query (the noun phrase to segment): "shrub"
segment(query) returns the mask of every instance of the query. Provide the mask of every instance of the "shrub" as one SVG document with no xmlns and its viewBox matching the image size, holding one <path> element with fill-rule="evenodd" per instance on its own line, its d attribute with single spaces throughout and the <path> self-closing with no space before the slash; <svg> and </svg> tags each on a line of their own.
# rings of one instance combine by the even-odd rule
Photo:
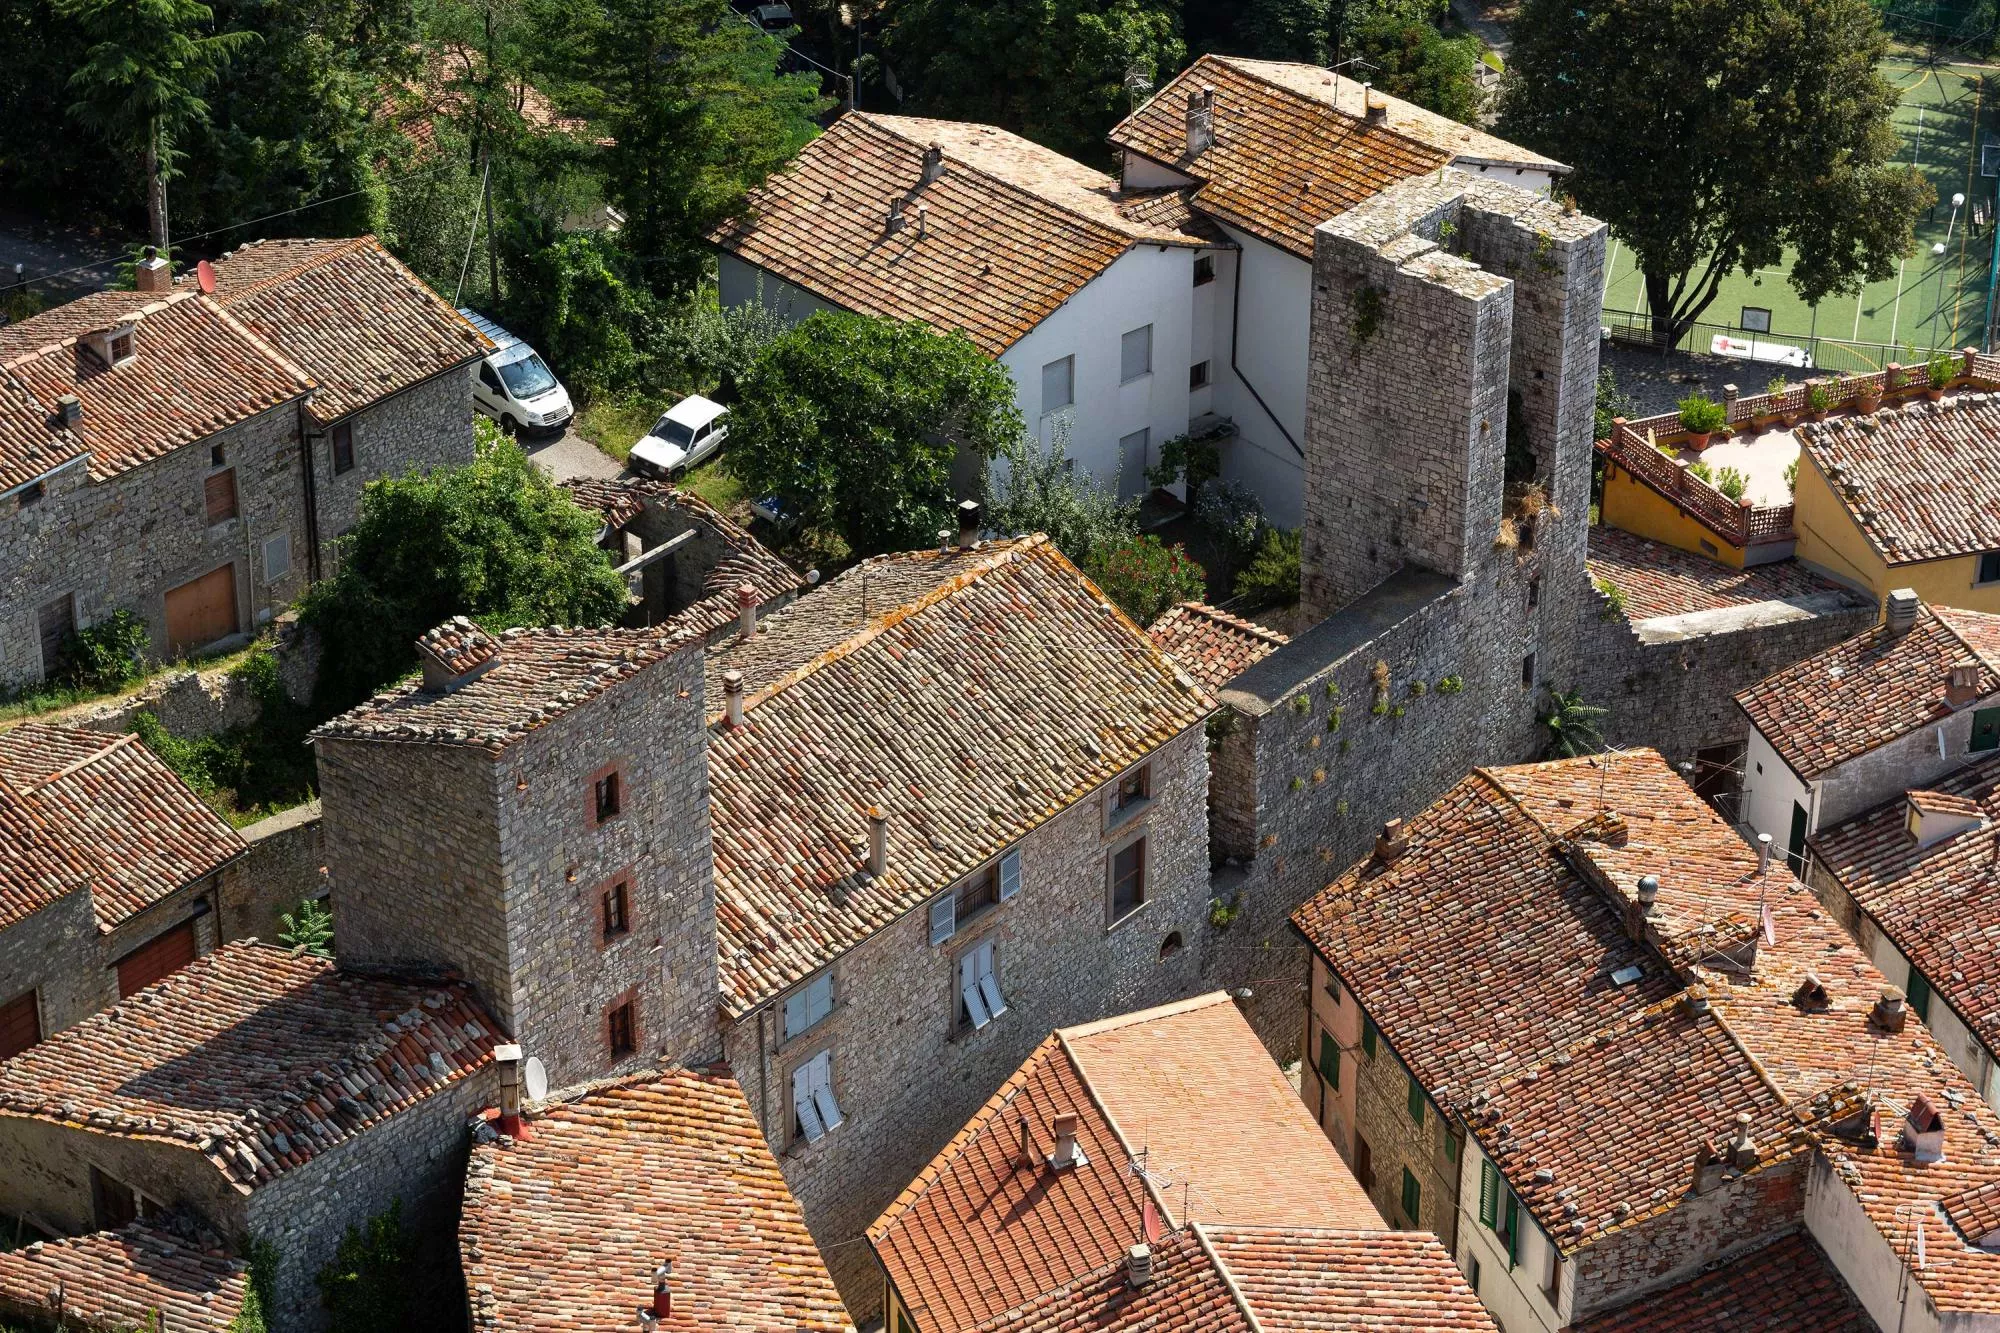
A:
<svg viewBox="0 0 2000 1333">
<path fill-rule="evenodd" d="M 1301 531 L 1266 528 L 1254 556 L 1238 575 L 1234 592 L 1252 609 L 1268 606 L 1296 604 L 1300 595 L 1301 553 L 1302 540 Z"/>
<path fill-rule="evenodd" d="M 1727 409 L 1721 404 L 1715 402 L 1697 391 L 1681 399 L 1678 404 L 1680 423 L 1684 430 L 1696 434 L 1712 433 L 1723 428 L 1727 421 Z"/>
<path fill-rule="evenodd" d="M 1795 493 L 1799 463 L 1799 459 L 1796 455 L 1785 468 L 1784 479 L 1787 488 Z"/>
<path fill-rule="evenodd" d="M 1154 487 L 1165 487 L 1186 480 L 1185 496 L 1190 504 L 1195 503 L 1206 484 L 1220 475 L 1220 450 L 1217 437 L 1212 435 L 1196 438 L 1181 434 L 1164 442 L 1160 445 L 1160 462 L 1146 469 L 1147 480 Z"/>
<path fill-rule="evenodd" d="M 1255 549 L 1263 522 L 1263 512 L 1260 502 L 1248 487 L 1234 480 L 1215 480 L 1202 487 L 1194 506 L 1195 520 L 1216 538 L 1232 558 L 1239 558 Z"/>
<path fill-rule="evenodd" d="M 1609 579 L 1601 578 L 1592 578 L 1594 588 L 1606 599 L 1607 606 L 1600 612 L 1600 619 L 1608 621 L 1623 617 L 1627 608 L 1626 598 L 1621 589 Z"/>
<path fill-rule="evenodd" d="M 1136 531 L 1138 504 L 1120 501 L 1112 491 L 1075 469 L 1066 455 L 1068 423 L 1059 421 L 1045 450 L 1033 436 L 1023 434 L 1002 447 L 1001 455 L 1006 465 L 1004 482 L 998 478 L 999 468 L 989 468 L 985 480 L 985 520 L 994 530 L 1010 533 L 1043 532 L 1072 561 L 1082 564 L 1093 551 L 1130 539 Z"/>
<path fill-rule="evenodd" d="M 1834 387 L 1829 382 L 1821 381 L 1809 385 L 1807 393 L 1808 408 L 1815 413 L 1829 411 L 1835 403 Z"/>
<path fill-rule="evenodd" d="M 1182 601 L 1200 599 L 1205 593 L 1204 573 L 1179 544 L 1168 547 L 1152 534 L 1142 534 L 1092 553 L 1083 568 L 1112 601 L 1142 627 L 1151 624 L 1165 609 Z"/>
<path fill-rule="evenodd" d="M 110 692 L 128 685 L 143 673 L 152 638 L 144 622 L 128 610 L 119 610 L 83 630 L 72 630 L 64 636 L 56 675 L 60 684 L 87 691 Z"/>
<path fill-rule="evenodd" d="M 1570 758 L 1600 752 L 1605 745 L 1597 727 L 1597 722 L 1609 713 L 1607 709 L 1587 704 L 1578 690 L 1566 691 L 1551 689 L 1549 710 L 1541 720 L 1548 733 L 1548 752 L 1552 758 Z"/>
<path fill-rule="evenodd" d="M 1621 417 L 1630 418 L 1635 410 L 1633 401 L 1619 389 L 1615 375 L 1609 366 L 1600 367 L 1595 393 L 1595 439 L 1607 439 L 1611 435 L 1614 419 Z"/>
<path fill-rule="evenodd" d="M 319 900 L 302 900 L 294 912 L 281 915 L 279 919 L 280 929 L 277 936 L 279 942 L 289 948 L 300 949 L 320 957 L 332 958 L 334 937 L 332 914 L 326 904 Z"/>
<path fill-rule="evenodd" d="M 1958 358 L 1944 353 L 1936 353 L 1927 362 L 1928 384 L 1934 387 L 1942 387 L 1952 378 L 1958 367 Z"/>
<path fill-rule="evenodd" d="M 324 1309 L 330 1312 L 332 1333 L 376 1333 L 406 1327 L 411 1270 L 411 1242 L 401 1224 L 401 1202 L 398 1198 L 386 1212 L 368 1220 L 362 1227 L 349 1226 L 333 1258 L 315 1277 Z"/>
<path fill-rule="evenodd" d="M 650 340 L 649 354 L 642 367 L 643 376 L 657 392 L 675 395 L 698 393 L 725 401 L 734 397 L 738 382 L 767 345 L 786 330 L 786 320 L 763 303 L 760 278 L 757 299 L 727 308 L 719 307 L 711 290 L 680 313 L 660 321 Z"/>
<path fill-rule="evenodd" d="M 1731 500 L 1741 500 L 1747 490 L 1748 478 L 1745 473 L 1730 467 L 1722 467 L 1716 472 L 1712 483 L 1718 491 Z"/>
</svg>

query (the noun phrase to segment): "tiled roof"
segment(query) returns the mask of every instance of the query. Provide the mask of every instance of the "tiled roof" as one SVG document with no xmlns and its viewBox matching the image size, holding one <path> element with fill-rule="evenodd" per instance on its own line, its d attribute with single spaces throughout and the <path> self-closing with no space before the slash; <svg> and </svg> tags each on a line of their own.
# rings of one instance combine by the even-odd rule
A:
<svg viewBox="0 0 2000 1333">
<path fill-rule="evenodd" d="M 1830 1163 L 1879 1235 L 1900 1256 L 1916 1244 L 1907 1218 L 2000 1180 L 2000 1122 L 1914 1017 L 1895 1035 L 1870 1021 L 1886 979 L 1780 862 L 1760 876 L 1755 854 L 1651 751 L 1478 771 L 1407 826 L 1408 849 L 1385 871 L 1346 876 L 1293 917 L 1378 1024 L 1382 1038 L 1468 1127 L 1565 1254 L 1678 1206 L 1689 1194 L 1688 1168 L 1698 1149 L 1726 1149 L 1728 1135 L 1712 1136 L 1721 1112 L 1748 1112 L 1758 1171 L 1809 1150 Z M 1511 938 L 1473 930 L 1411 936 L 1409 925 L 1468 901 L 1504 918 L 1523 891 L 1566 897 L 1571 886 L 1587 887 L 1619 919 L 1643 920 L 1642 988 L 1661 976 L 1679 1003 L 1628 1001 L 1600 1019 L 1571 1013 L 1616 984 L 1597 974 L 1596 961 L 1549 956 L 1540 965 L 1583 984 L 1586 999 L 1562 1002 L 1558 989 L 1524 977 L 1520 966 L 1562 928 Z M 2000 1313 L 2000 1259 L 1937 1227 L 1915 1279 L 1941 1311 Z M 1894 1120 L 1920 1096 L 1944 1108 L 1945 1161 L 1917 1166 L 1897 1144 Z M 1554 885 L 1505 874 L 1486 847 L 1518 824 L 1489 814 L 1509 807 L 1541 834 L 1519 840 L 1508 860 L 1560 870 Z M 1555 1053 L 1520 1057 L 1509 1029 L 1524 1008 L 1551 1029 L 1588 1035 Z M 1875 1148 L 1835 1132 L 1873 1099 L 1885 1129 Z M 1392 975 L 1370 954 L 1399 940 L 1413 966 Z M 1654 910 L 1639 915 L 1635 881 L 1647 872 L 1662 880 Z M 1444 968 L 1480 984 L 1427 989 L 1425 977 Z M 1824 1005 L 1795 1001 L 1809 977 L 1826 993 Z M 1678 1102 L 1686 1082 L 1705 1103 L 1700 1109 Z M 1551 1210 L 1563 1190 L 1577 1216 Z"/>
<path fill-rule="evenodd" d="M 1201 182 L 1192 199 L 1195 209 L 1310 261 L 1313 253 L 1312 229 L 1396 183 L 1443 167 L 1462 151 L 1414 137 L 1400 107 L 1389 123 L 1369 124 L 1355 114 L 1361 94 L 1359 85 L 1316 68 L 1204 55 L 1110 133 L 1111 141 Z M 1207 85 L 1215 88 L 1214 145 L 1195 158 L 1187 155 L 1186 104 L 1188 93 Z M 1510 149 L 1515 161 L 1534 157 L 1523 150 Z M 1337 85 L 1343 111 L 1330 104 Z"/>
<path fill-rule="evenodd" d="M 1439 1241 L 1429 1233 L 1222 1226 L 1202 1226 L 1199 1232 L 1266 1333 L 1355 1333 L 1391 1329 L 1399 1333 L 1495 1333 L 1496 1325 Z"/>
<path fill-rule="evenodd" d="M 1877 1333 L 1877 1327 L 1820 1248 L 1805 1232 L 1794 1232 L 1664 1290 L 1656 1291 L 1625 1307 L 1574 1324 L 1572 1333 L 1806 1333 Z"/>
<path fill-rule="evenodd" d="M 12 490 L 46 474 L 82 456 L 87 450 L 81 441 L 55 419 L 51 410 L 34 398 L 20 381 L 0 372 L 0 492 Z"/>
<path fill-rule="evenodd" d="M 160 1333 L 225 1333 L 241 1310 L 247 1291 L 246 1265 L 228 1254 L 218 1239 L 193 1224 L 174 1218 L 134 1222 L 118 1230 L 31 1244 L 0 1254 L 0 1314 L 29 1319 L 51 1319 L 60 1308 L 66 1330 L 116 1333 L 139 1328 Z"/>
<path fill-rule="evenodd" d="M 108 930 L 248 851 L 241 837 L 133 734 L 120 736 L 31 722 L 0 734 L 0 779 L 40 812 L 51 835 L 70 845 L 77 861 L 92 866 L 93 902 L 100 930 Z"/>
<path fill-rule="evenodd" d="M 505 630 L 498 635 L 498 660 L 470 682 L 447 692 L 432 691 L 417 683 L 392 689 L 317 728 L 313 737 L 476 746 L 495 754 L 534 729 L 701 639 L 677 621 L 646 629 L 572 629 L 559 627 Z"/>
<path fill-rule="evenodd" d="M 1252 1328 L 1222 1275 L 1191 1230 L 1169 1233 L 1153 1253 L 1153 1278 L 1143 1289 L 1132 1289 L 1122 1255 L 979 1325 L 976 1333 L 1164 1333 L 1168 1330 L 1198 1330 L 1202 1333 L 1252 1333 Z"/>
<path fill-rule="evenodd" d="M 1914 626 L 1900 635 L 1881 624 L 1780 671 L 1735 696 L 1752 723 L 1803 782 L 1897 738 L 1941 720 L 1964 703 L 2000 692 L 2000 616 L 1943 608 L 1920 607 Z M 1951 671 L 1962 664 L 1976 667 L 1976 683 L 1969 698 L 1947 699 Z"/>
<path fill-rule="evenodd" d="M 597 513 L 607 527 L 617 530 L 641 514 L 649 497 L 671 502 L 676 492 L 669 484 L 642 478 L 626 478 L 608 479 L 581 477 L 562 480 L 559 484 L 577 505 Z"/>
<path fill-rule="evenodd" d="M 1616 528 L 1601 526 L 1589 529 L 1588 571 L 1593 580 L 1615 585 L 1623 599 L 1625 618 L 1635 623 L 1651 619 L 1808 596 L 1834 591 L 1838 587 L 1791 560 L 1739 569 L 1633 535 Z"/>
<path fill-rule="evenodd" d="M 1046 1040 L 867 1231 L 898 1295 L 927 1333 L 973 1329 L 1106 1329 L 1138 1326 L 1130 1322 L 1091 1323 L 1088 1314 L 1123 1278 L 1114 1270 L 1140 1232 L 1149 1197 L 1168 1231 L 1194 1224 L 1385 1231 L 1383 1222 L 1226 994 L 1215 994 L 1056 1033 Z M 1053 1119 L 1075 1114 L 1084 1161 L 1061 1171 L 1045 1160 L 1054 1147 Z M 1172 1271 L 1161 1300 L 1202 1302 L 1203 1281 Z M 1176 1242 L 1165 1250 L 1169 1269 L 1190 1254 Z M 1033 1140 L 1033 1162 L 1020 1158 L 1023 1132 Z"/>
<path fill-rule="evenodd" d="M 170 1141 L 200 1152 L 230 1183 L 251 1190 L 345 1142 L 487 1064 L 498 1029 L 460 981 L 425 984 L 341 972 L 328 960 L 243 940 L 199 958 L 149 988 L 0 1064 L 0 1115 L 40 1119 L 97 1133 Z"/>
<path fill-rule="evenodd" d="M 1979 480 L 2000 475 L 2000 395 L 1974 392 L 1956 395 L 1937 403 L 1922 402 L 1886 407 L 1872 415 L 1799 426 L 1797 436 L 1811 463 L 1833 486 L 1858 528 L 1890 566 L 2000 548 L 2000 493 Z"/>
<path fill-rule="evenodd" d="M 2000 831 L 2000 763 L 1990 761 L 1959 770 L 1939 783 L 1937 792 L 1909 794 L 1930 809 L 1984 820 L 1921 847 L 1907 833 L 1902 796 L 1813 836 L 1809 844 L 1819 864 L 1832 875 L 1895 947 L 1931 981 L 1933 989 L 1988 1048 L 2000 1049 Z"/>
<path fill-rule="evenodd" d="M 1170 609 L 1152 624 L 1147 632 L 1156 645 L 1212 693 L 1223 688 L 1240 673 L 1288 642 L 1288 637 L 1200 602 L 1185 602 Z"/>
<path fill-rule="evenodd" d="M 92 294 L 0 330 L 0 379 L 15 391 L 0 400 L 10 424 L 0 427 L 0 449 L 15 455 L 14 472 L 34 464 L 21 452 L 39 430 L 48 435 L 52 457 L 66 456 L 78 446 L 89 452 L 91 478 L 102 480 L 166 454 L 256 414 L 297 399 L 314 387 L 311 378 L 213 301 L 190 290 L 169 293 L 105 292 Z M 110 368 L 78 342 L 79 337 L 125 323 L 134 324 L 134 357 Z M 81 400 L 81 416 L 70 429 L 75 445 L 59 440 L 49 424 L 58 399 L 68 393 Z"/>
<path fill-rule="evenodd" d="M 726 1071 L 671 1069 L 618 1078 L 529 1110 L 524 1140 L 483 1143 L 473 1150 L 458 1241 L 476 1327 L 519 1333 L 590 1333 L 633 1326 L 633 1309 L 650 1306 L 658 1264 L 671 1259 L 672 1314 L 660 1322 L 662 1333 L 740 1330 L 746 1333 L 851 1333 L 852 1326 L 743 1093 Z"/>
<path fill-rule="evenodd" d="M 989 356 L 1003 352 L 1130 248 L 1141 243 L 1194 246 L 1219 243 L 1207 228 L 1194 228 L 1181 205 L 1121 194 L 1112 179 L 996 127 L 850 112 L 802 150 L 793 162 L 752 193 L 746 214 L 712 231 L 709 238 L 726 252 L 843 308 L 963 330 Z M 944 173 L 930 184 L 922 184 L 924 150 L 934 140 L 944 147 Z M 903 204 L 907 225 L 890 234 L 886 220 L 891 203 Z"/>
<path fill-rule="evenodd" d="M 425 65 L 421 73 L 396 87 L 386 88 L 383 102 L 375 110 L 376 119 L 391 126 L 409 140 L 420 163 L 436 151 L 436 125 L 439 120 L 463 122 L 470 108 L 467 87 L 484 76 L 484 54 L 475 46 L 455 41 L 426 45 L 418 51 Z M 502 81 L 503 93 L 531 132 L 583 135 L 590 129 L 586 120 L 562 116 L 544 93 L 529 83 Z"/>
<path fill-rule="evenodd" d="M 52 826 L 43 810 L 20 795 L 0 776 L 0 930 L 45 909 L 72 893 L 85 890 L 104 874 L 94 858 L 89 856 Z"/>
<path fill-rule="evenodd" d="M 307 371 L 318 387 L 307 408 L 317 421 L 328 423 L 406 388 L 483 356 L 493 345 L 370 236 L 341 240 L 271 240 L 255 242 L 217 260 L 215 300 L 245 325 Z"/>
<path fill-rule="evenodd" d="M 738 1017 L 938 892 L 1208 715 L 1213 703 L 1046 540 L 1038 536 L 986 543 L 972 553 L 924 551 L 871 559 L 763 621 L 753 640 L 726 640 L 709 654 L 706 698 L 712 724 L 709 767 L 724 1008 Z M 888 817 L 888 871 L 869 878 L 855 849 L 878 803 Z M 726 726 L 720 675 L 733 668 L 745 676 L 747 726 Z"/>
</svg>

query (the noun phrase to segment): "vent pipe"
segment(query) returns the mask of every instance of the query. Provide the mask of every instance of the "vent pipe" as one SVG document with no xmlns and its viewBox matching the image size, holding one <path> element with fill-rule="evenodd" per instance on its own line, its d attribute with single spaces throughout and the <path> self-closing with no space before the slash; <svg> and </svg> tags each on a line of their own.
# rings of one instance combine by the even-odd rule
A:
<svg viewBox="0 0 2000 1333">
<path fill-rule="evenodd" d="M 870 807 L 868 812 L 869 832 L 868 872 L 872 876 L 881 877 L 887 870 L 887 839 L 888 817 L 880 805 Z"/>
<path fill-rule="evenodd" d="M 671 1289 L 672 1259 L 665 1259 L 657 1267 L 654 1274 L 655 1284 L 651 1307 L 651 1312 L 657 1318 L 664 1319 L 672 1314 L 672 1294 Z"/>
<path fill-rule="evenodd" d="M 1773 840 L 1770 834 L 1760 832 L 1757 836 L 1758 854 L 1758 872 L 1760 876 L 1768 875 L 1772 852 Z"/>
<path fill-rule="evenodd" d="M 1920 603 L 1916 592 L 1908 587 L 1890 591 L 1886 600 L 1885 623 L 1890 635 L 1901 635 L 1910 630 L 1915 624 Z"/>
<path fill-rule="evenodd" d="M 723 672 L 723 683 L 728 726 L 739 729 L 745 725 L 743 673 L 739 670 L 733 669 Z"/>
<path fill-rule="evenodd" d="M 960 502 L 957 508 L 958 518 L 957 547 L 961 551 L 970 551 L 977 544 L 981 526 L 982 508 L 977 500 L 967 499 Z"/>
<path fill-rule="evenodd" d="M 1640 878 L 1637 884 L 1636 893 L 1637 903 L 1643 915 L 1650 915 L 1658 897 L 1660 886 L 1657 876 L 1649 874 Z"/>
</svg>

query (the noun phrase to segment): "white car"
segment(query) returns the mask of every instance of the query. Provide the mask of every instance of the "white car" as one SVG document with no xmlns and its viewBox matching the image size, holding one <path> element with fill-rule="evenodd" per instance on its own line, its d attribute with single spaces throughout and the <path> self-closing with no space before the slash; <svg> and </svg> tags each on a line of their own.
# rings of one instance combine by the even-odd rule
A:
<svg viewBox="0 0 2000 1333">
<path fill-rule="evenodd" d="M 458 312 L 495 344 L 495 350 L 482 360 L 474 371 L 473 396 L 474 406 L 499 422 L 506 433 L 560 431 L 574 417 L 573 405 L 565 389 L 534 348 L 488 318 L 463 307 Z"/>
<path fill-rule="evenodd" d="M 636 473 L 663 480 L 673 480 L 714 454 L 726 437 L 728 429 L 727 408 L 697 394 L 684 399 L 659 418 L 649 433 L 633 446 L 629 462 Z"/>
</svg>

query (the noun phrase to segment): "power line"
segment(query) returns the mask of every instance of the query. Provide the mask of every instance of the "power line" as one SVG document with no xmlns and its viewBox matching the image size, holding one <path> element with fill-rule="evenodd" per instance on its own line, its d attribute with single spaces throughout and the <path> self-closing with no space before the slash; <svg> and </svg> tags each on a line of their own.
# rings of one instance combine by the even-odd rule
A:
<svg viewBox="0 0 2000 1333">
<path fill-rule="evenodd" d="M 837 78 L 852 79 L 852 75 L 843 75 L 839 70 L 825 65 L 799 51 L 788 43 L 781 43 L 784 50 L 813 66 Z M 767 37 L 772 35 L 758 23 L 747 15 L 732 8 L 729 12 L 748 26 Z"/>
</svg>

